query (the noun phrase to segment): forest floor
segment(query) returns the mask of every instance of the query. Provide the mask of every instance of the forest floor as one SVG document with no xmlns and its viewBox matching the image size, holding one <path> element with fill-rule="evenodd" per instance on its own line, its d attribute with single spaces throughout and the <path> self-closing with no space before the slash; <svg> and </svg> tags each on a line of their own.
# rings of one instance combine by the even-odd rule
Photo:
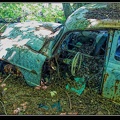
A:
<svg viewBox="0 0 120 120">
<path fill-rule="evenodd" d="M 2 76 L 4 77 L 0 77 L 0 80 L 2 87 L 4 90 L 1 89 L 0 108 L 0 114 L 3 115 L 120 115 L 120 104 L 113 102 L 106 98 L 104 98 L 93 89 L 86 87 L 81 95 L 78 95 L 66 89 L 65 87 L 70 80 L 69 79 L 63 80 L 52 80 L 47 86 L 42 89 L 35 87 L 31 87 L 22 79 L 21 78 L 17 79 L 13 76 L 11 76 L 4 81 L 7 76 Z M 1 82 L 5 81 L 4 82 L 4 83 Z"/>
</svg>

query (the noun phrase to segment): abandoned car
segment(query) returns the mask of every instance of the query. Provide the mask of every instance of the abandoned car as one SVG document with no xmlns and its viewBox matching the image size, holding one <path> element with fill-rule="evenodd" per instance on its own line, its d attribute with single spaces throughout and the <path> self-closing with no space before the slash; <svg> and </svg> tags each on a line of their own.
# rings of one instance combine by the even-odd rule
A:
<svg viewBox="0 0 120 120">
<path fill-rule="evenodd" d="M 106 3 L 92 3 L 94 4 L 89 4 L 78 9 L 71 14 L 66 21 L 64 25 L 59 24 L 61 23 L 42 22 L 34 21 L 19 23 L 13 23 L 8 25 L 5 31 L 0 38 L 0 66 L 1 64 L 0 70 L 3 74 L 6 73 L 8 67 L 5 68 L 6 65 L 11 65 L 13 66 L 11 71 L 8 70 L 8 72 L 14 72 L 18 73 L 23 76 L 28 85 L 32 86 L 36 86 L 40 85 L 40 81 L 47 78 L 51 79 L 52 72 L 56 72 L 59 78 L 60 76 L 61 78 L 60 71 L 65 78 L 68 75 L 74 78 L 78 77 L 85 81 L 83 83 L 91 81 L 90 80 L 94 81 L 95 85 L 90 87 L 99 87 L 101 95 L 112 100 L 120 102 L 120 18 L 117 9 L 112 9 L 111 5 Z"/>
</svg>

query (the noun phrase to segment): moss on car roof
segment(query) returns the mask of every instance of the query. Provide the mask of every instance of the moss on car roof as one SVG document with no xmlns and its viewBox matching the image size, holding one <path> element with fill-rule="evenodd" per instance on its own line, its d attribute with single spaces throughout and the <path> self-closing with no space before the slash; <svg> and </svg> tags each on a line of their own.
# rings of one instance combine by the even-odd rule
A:
<svg viewBox="0 0 120 120">
<path fill-rule="evenodd" d="M 82 7 L 81 7 L 75 11 L 70 15 L 66 21 L 65 25 L 68 30 L 79 30 L 96 29 L 102 29 L 111 28 L 120 29 L 120 14 L 119 16 L 120 10 L 120 3 L 94 3 L 86 5 Z"/>
</svg>

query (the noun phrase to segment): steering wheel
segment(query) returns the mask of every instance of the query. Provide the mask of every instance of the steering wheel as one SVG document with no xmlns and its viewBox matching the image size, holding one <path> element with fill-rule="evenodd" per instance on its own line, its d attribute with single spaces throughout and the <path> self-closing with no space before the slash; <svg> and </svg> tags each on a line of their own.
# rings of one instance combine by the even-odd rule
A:
<svg viewBox="0 0 120 120">
<path fill-rule="evenodd" d="M 71 68 L 71 73 L 74 77 L 76 75 L 76 71 L 78 71 L 80 69 L 82 60 L 82 54 L 79 52 L 77 52 L 72 61 Z"/>
</svg>

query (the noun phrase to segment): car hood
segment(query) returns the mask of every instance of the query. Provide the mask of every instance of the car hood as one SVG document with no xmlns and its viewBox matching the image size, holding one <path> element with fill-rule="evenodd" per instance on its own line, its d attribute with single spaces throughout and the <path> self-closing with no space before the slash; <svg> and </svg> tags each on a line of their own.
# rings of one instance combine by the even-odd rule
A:
<svg viewBox="0 0 120 120">
<path fill-rule="evenodd" d="M 7 50 L 8 48 L 19 47 L 19 48 L 25 46 L 29 48 L 29 49 L 34 51 L 43 53 L 43 55 L 45 51 L 48 53 L 45 53 L 46 55 L 49 54 L 47 50 L 49 46 L 50 42 L 54 42 L 54 38 L 58 33 L 59 29 L 56 29 L 62 26 L 60 23 L 44 22 L 31 21 L 29 22 L 17 23 L 13 23 L 8 25 L 5 31 L 1 36 L 0 45 L 0 60 L 5 54 L 6 56 Z M 48 45 L 45 45 L 46 44 Z"/>
<path fill-rule="evenodd" d="M 51 57 L 52 56 L 51 49 L 52 49 L 52 45 L 54 42 L 54 37 L 58 34 L 60 30 L 61 24 L 57 23 L 53 23 L 47 22 L 41 23 L 36 21 L 32 21 L 30 22 L 16 23 L 8 25 L 5 31 L 2 35 L 0 41 L 0 59 L 1 59 L 10 63 L 18 67 L 24 77 L 25 81 L 31 86 L 35 86 L 40 85 L 40 81 L 42 76 L 42 67 L 47 57 Z"/>
</svg>

